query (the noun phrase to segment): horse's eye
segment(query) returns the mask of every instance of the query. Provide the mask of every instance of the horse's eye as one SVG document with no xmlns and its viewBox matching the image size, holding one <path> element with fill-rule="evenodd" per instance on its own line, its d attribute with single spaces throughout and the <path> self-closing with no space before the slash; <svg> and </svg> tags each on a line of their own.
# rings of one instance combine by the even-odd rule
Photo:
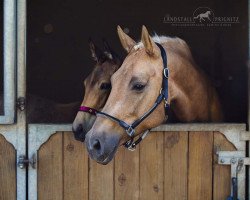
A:
<svg viewBox="0 0 250 200">
<path fill-rule="evenodd" d="M 134 84 L 132 89 L 138 91 L 142 91 L 145 87 L 146 86 L 140 83 L 136 83 L 135 86 Z"/>
<path fill-rule="evenodd" d="M 102 83 L 100 87 L 101 90 L 107 90 L 111 89 L 111 83 Z"/>
</svg>

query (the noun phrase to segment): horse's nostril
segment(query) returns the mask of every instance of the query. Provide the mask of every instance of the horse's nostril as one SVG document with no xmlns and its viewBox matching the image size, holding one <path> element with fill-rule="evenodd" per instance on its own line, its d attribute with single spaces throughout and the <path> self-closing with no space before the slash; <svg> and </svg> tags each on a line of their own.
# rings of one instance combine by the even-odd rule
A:
<svg viewBox="0 0 250 200">
<path fill-rule="evenodd" d="M 96 150 L 100 150 L 101 149 L 101 145 L 99 140 L 95 139 L 93 142 L 93 148 Z"/>
<path fill-rule="evenodd" d="M 85 138 L 86 132 L 83 127 L 83 125 L 79 124 L 80 125 L 76 126 L 75 130 L 73 126 L 73 130 L 72 128 L 74 135 L 75 139 L 79 141 L 84 142 Z"/>
</svg>

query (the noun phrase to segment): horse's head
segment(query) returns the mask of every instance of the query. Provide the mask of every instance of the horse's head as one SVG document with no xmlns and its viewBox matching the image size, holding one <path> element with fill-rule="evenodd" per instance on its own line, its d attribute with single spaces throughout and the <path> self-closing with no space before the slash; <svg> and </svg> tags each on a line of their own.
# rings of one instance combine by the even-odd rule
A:
<svg viewBox="0 0 250 200">
<path fill-rule="evenodd" d="M 207 12 L 210 16 L 211 12 L 211 11 L 207 11 Z"/>
<path fill-rule="evenodd" d="M 107 99 L 111 89 L 111 84 L 110 80 L 115 71 L 119 68 L 121 62 L 117 55 L 115 54 L 109 46 L 105 40 L 104 43 L 104 50 L 102 51 L 90 40 L 89 42 L 91 54 L 96 64 L 92 71 L 84 81 L 85 93 L 84 98 L 82 102 L 82 105 L 90 107 L 96 109 L 101 109 L 104 105 Z M 73 123 L 73 130 L 75 138 L 83 142 L 85 140 L 85 136 L 92 126 L 94 122 L 96 117 L 88 113 L 80 112 L 80 110 L 77 114 L 75 119 Z"/>
<path fill-rule="evenodd" d="M 162 83 L 163 70 L 161 53 L 159 48 L 150 36 L 146 28 L 143 25 L 141 40 L 138 44 L 126 34 L 122 30 L 118 25 L 118 34 L 122 45 L 128 53 L 128 55 L 121 66 L 111 78 L 112 89 L 107 101 L 102 111 L 119 119 L 124 121 L 128 124 L 132 123 L 148 111 L 148 110 L 155 102 L 159 94 Z M 117 123 L 99 114 L 92 128 L 86 135 L 86 140 L 87 148 L 91 157 L 98 162 L 102 164 L 106 164 L 111 161 L 119 145 L 130 139 L 123 128 Z M 157 126 L 163 122 L 165 118 L 164 108 L 164 104 L 162 101 L 161 103 L 152 114 L 147 117 L 136 129 L 136 134 L 138 135 L 146 130 Z"/>
</svg>

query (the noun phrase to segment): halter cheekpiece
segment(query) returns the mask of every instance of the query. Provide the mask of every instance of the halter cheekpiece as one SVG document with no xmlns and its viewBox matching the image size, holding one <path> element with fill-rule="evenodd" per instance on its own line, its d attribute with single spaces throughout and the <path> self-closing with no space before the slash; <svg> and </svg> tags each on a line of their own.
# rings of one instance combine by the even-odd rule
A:
<svg viewBox="0 0 250 200">
<path fill-rule="evenodd" d="M 155 44 L 160 48 L 163 65 L 163 76 L 162 87 L 160 91 L 160 93 L 152 107 L 139 118 L 136 120 L 131 124 L 127 124 L 126 122 L 106 113 L 99 111 L 89 107 L 83 106 L 80 107 L 79 111 L 86 112 L 93 115 L 102 115 L 106 117 L 119 124 L 126 132 L 130 138 L 130 140 L 129 140 L 123 144 L 125 147 L 132 151 L 135 150 L 136 146 L 145 138 L 149 131 L 150 130 L 147 130 L 135 141 L 134 142 L 135 128 L 153 112 L 164 99 L 165 111 L 166 116 L 167 114 L 169 109 L 168 98 L 168 84 L 169 70 L 167 64 L 167 55 L 165 50 L 161 44 L 157 43 Z"/>
</svg>

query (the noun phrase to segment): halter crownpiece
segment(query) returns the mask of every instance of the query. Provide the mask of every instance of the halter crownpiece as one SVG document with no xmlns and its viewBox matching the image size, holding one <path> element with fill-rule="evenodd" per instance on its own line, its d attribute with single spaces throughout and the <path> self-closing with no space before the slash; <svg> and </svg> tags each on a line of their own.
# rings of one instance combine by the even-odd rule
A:
<svg viewBox="0 0 250 200">
<path fill-rule="evenodd" d="M 134 142 L 135 128 L 143 121 L 157 108 L 160 103 L 161 103 L 163 99 L 165 103 L 165 113 L 167 117 L 167 114 L 169 109 L 168 98 L 168 84 L 169 70 L 167 64 L 167 55 L 165 50 L 161 44 L 157 43 L 156 44 L 159 48 L 161 52 L 161 56 L 163 61 L 163 74 L 162 87 L 160 91 L 160 93 L 152 107 L 139 118 L 136 120 L 131 124 L 127 124 L 126 122 L 106 113 L 99 111 L 96 110 L 89 107 L 83 106 L 80 107 L 79 111 L 86 112 L 93 115 L 97 115 L 104 116 L 119 124 L 126 132 L 130 138 L 131 139 L 124 143 L 124 146 L 130 150 L 134 150 L 139 143 L 145 138 L 149 131 L 150 130 L 147 130 L 135 141 Z"/>
</svg>

